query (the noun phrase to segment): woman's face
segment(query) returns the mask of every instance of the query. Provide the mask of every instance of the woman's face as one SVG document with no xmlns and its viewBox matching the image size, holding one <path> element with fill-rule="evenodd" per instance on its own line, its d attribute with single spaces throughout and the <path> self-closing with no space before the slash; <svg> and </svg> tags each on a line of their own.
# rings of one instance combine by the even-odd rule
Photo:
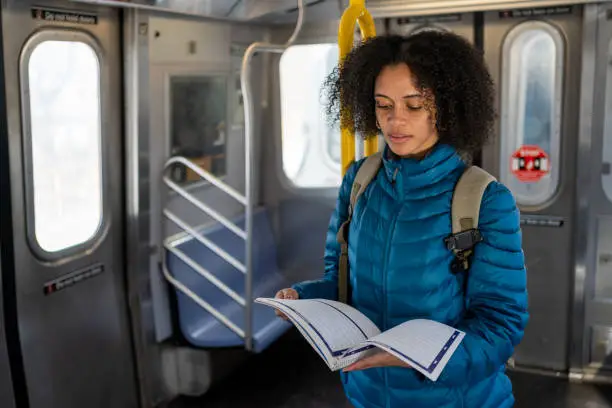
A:
<svg viewBox="0 0 612 408">
<path fill-rule="evenodd" d="M 435 125 L 435 104 L 433 95 L 415 87 L 412 73 L 406 64 L 398 64 L 383 68 L 376 80 L 375 84 L 376 116 L 378 124 L 391 151 L 400 157 L 418 156 L 432 147 L 438 141 L 438 135 Z"/>
</svg>

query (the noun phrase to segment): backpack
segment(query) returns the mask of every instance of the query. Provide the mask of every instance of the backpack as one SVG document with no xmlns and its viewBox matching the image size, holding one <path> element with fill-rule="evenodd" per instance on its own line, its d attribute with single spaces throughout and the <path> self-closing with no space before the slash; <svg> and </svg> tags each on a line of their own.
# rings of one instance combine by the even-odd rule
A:
<svg viewBox="0 0 612 408">
<path fill-rule="evenodd" d="M 447 249 L 453 251 L 455 258 L 451 266 L 451 271 L 455 273 L 469 270 L 469 258 L 473 251 L 473 247 L 483 239 L 477 227 L 481 201 L 485 190 L 490 183 L 496 180 L 493 176 L 477 166 L 468 166 L 456 184 L 453 194 L 451 210 L 452 224 L 452 234 L 444 240 Z M 348 252 L 348 233 L 353 211 L 359 197 L 366 189 L 368 185 L 376 175 L 382 163 L 382 153 L 378 152 L 367 157 L 357 173 L 351 189 L 350 200 L 348 211 L 348 218 L 340 227 L 337 234 L 337 240 L 341 245 L 341 251 L 339 260 L 338 293 L 340 302 L 347 303 L 350 299 Z"/>
</svg>

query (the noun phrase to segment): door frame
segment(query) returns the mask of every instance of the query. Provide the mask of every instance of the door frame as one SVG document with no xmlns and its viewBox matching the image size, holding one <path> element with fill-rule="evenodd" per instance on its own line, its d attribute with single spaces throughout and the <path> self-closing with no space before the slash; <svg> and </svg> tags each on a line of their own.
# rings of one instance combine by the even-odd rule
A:
<svg viewBox="0 0 612 408">
<path fill-rule="evenodd" d="M 606 39 L 600 36 L 604 25 L 612 26 L 612 21 L 607 20 L 605 14 L 612 12 L 610 3 L 584 5 L 582 46 L 583 51 L 580 105 L 580 125 L 577 155 L 577 163 L 590 163 L 590 165 L 577 166 L 576 209 L 575 250 L 572 328 L 572 346 L 569 353 L 570 365 L 569 375 L 571 380 L 602 380 L 608 382 L 612 380 L 610 372 L 605 373 L 594 367 L 589 360 L 594 326 L 592 322 L 597 320 L 596 315 L 589 306 L 590 301 L 594 303 L 598 265 L 598 217 L 603 216 L 611 217 L 612 203 L 606 200 L 607 205 L 611 210 L 606 214 L 600 212 L 600 203 L 603 192 L 601 163 L 602 159 L 606 102 L 606 88 L 600 85 L 608 81 L 607 68 L 602 66 L 601 59 L 609 59 L 608 45 L 612 39 L 612 28 L 608 28 L 609 35 Z"/>
</svg>

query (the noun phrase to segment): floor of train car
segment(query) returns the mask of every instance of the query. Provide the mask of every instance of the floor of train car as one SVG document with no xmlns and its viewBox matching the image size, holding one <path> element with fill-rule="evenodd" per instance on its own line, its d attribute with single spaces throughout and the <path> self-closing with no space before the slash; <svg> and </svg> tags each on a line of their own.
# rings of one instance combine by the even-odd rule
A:
<svg viewBox="0 0 612 408">
<path fill-rule="evenodd" d="M 226 408 L 255 407 L 278 408 L 351 408 L 344 396 L 337 373 L 330 372 L 318 356 L 295 330 L 291 331 L 265 351 L 249 360 L 235 372 L 212 388 L 205 396 L 196 398 L 180 398 L 171 404 L 169 408 Z M 612 408 L 612 386 L 598 385 L 570 384 L 564 379 L 520 373 L 509 373 L 512 379 L 516 401 L 515 408 Z"/>
</svg>

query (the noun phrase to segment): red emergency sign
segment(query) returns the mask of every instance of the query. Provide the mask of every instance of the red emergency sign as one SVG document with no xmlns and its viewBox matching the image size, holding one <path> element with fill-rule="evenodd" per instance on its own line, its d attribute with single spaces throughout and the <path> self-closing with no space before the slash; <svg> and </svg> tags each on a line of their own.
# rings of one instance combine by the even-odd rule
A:
<svg viewBox="0 0 612 408">
<path fill-rule="evenodd" d="M 526 145 L 521 147 L 512 155 L 511 164 L 512 173 L 522 182 L 536 182 L 550 172 L 550 161 L 548 156 L 540 147 L 533 145 Z"/>
</svg>

